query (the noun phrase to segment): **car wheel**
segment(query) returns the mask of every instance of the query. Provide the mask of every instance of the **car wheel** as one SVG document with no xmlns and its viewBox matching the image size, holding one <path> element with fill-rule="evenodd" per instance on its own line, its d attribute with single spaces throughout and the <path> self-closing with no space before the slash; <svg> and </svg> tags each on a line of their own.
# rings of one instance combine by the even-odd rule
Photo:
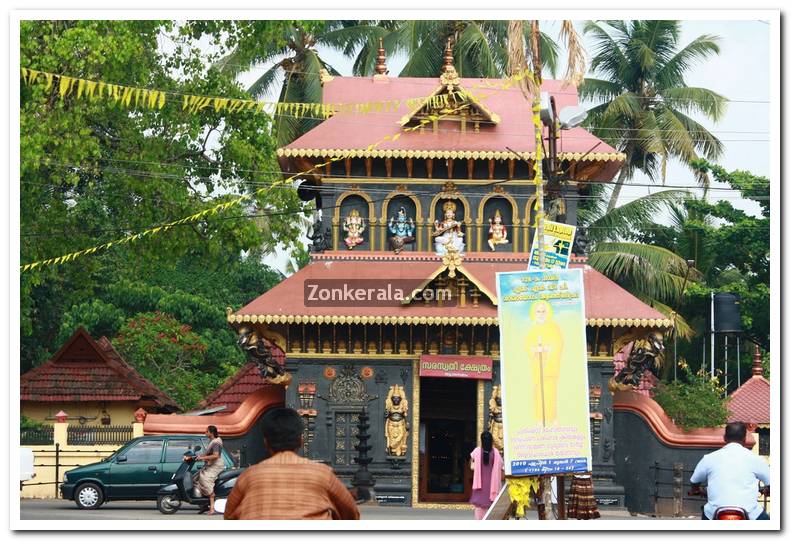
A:
<svg viewBox="0 0 791 541">
<path fill-rule="evenodd" d="M 103 501 L 103 496 L 101 488 L 97 484 L 88 482 L 79 486 L 75 492 L 74 498 L 75 502 L 80 509 L 96 509 L 102 505 Z"/>
<path fill-rule="evenodd" d="M 158 497 L 157 502 L 157 507 L 159 511 L 163 514 L 172 514 L 176 513 L 179 509 L 181 505 L 181 501 L 176 497 L 172 495 L 163 495 Z"/>
</svg>

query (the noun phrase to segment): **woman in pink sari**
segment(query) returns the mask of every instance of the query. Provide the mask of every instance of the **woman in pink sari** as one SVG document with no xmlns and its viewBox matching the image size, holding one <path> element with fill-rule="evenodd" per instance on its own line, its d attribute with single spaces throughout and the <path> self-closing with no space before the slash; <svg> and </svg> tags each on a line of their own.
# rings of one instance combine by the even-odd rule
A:
<svg viewBox="0 0 791 541">
<path fill-rule="evenodd" d="M 475 519 L 481 520 L 501 489 L 503 468 L 503 462 L 497 449 L 493 447 L 493 438 L 490 432 L 486 431 L 481 434 L 481 445 L 471 452 L 471 468 L 473 472 L 473 491 L 469 502 L 474 505 Z"/>
</svg>

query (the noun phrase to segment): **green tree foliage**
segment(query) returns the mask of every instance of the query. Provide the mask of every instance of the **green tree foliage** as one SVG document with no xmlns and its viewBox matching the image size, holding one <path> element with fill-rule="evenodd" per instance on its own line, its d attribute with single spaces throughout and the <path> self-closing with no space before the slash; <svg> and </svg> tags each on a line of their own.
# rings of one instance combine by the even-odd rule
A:
<svg viewBox="0 0 791 541">
<path fill-rule="evenodd" d="M 264 114 L 216 112 L 208 108 L 195 115 L 182 111 L 177 93 L 168 97 L 170 105 L 158 110 L 135 110 L 68 96 L 61 100 L 55 88 L 21 86 L 20 134 L 21 182 L 21 262 L 28 263 L 115 240 L 145 228 L 187 216 L 238 194 L 247 193 L 280 178 L 269 116 Z M 233 338 L 224 319 L 224 306 L 240 307 L 277 281 L 275 273 L 260 266 L 260 255 L 276 249 L 291 250 L 300 232 L 299 219 L 282 219 L 282 215 L 300 212 L 303 206 L 293 189 L 272 189 L 247 208 L 235 208 L 193 223 L 63 264 L 30 271 L 21 276 L 21 371 L 49 358 L 78 323 L 86 325 L 93 334 L 111 334 L 124 322 L 142 311 L 171 310 L 205 334 L 207 352 L 223 350 L 216 363 L 232 360 Z M 178 28 L 168 21 L 22 21 L 21 26 L 21 66 L 108 82 L 183 93 L 244 98 L 248 96 L 232 77 L 207 66 L 220 59 L 198 48 L 189 26 Z M 224 43 L 236 39 L 221 26 L 206 22 L 200 32 Z M 284 41 L 277 22 L 258 28 L 275 43 Z"/>
<path fill-rule="evenodd" d="M 745 198 L 760 204 L 760 216 L 753 216 L 735 207 L 728 201 L 711 202 L 704 199 L 689 198 L 671 207 L 671 224 L 654 224 L 636 228 L 632 239 L 642 243 L 650 244 L 677 254 L 679 258 L 694 260 L 702 280 L 688 284 L 679 311 L 689 322 L 697 339 L 689 343 L 679 343 L 679 352 L 693 362 L 702 361 L 703 340 L 707 331 L 711 292 L 731 292 L 739 295 L 743 332 L 748 340 L 760 345 L 763 350 L 769 351 L 770 299 L 769 252 L 770 248 L 770 220 L 769 179 L 743 171 L 728 172 L 719 166 L 700 160 L 692 164 L 700 173 L 713 175 L 714 179 L 740 191 Z M 751 355 L 742 355 L 742 373 L 748 373 Z"/>
<path fill-rule="evenodd" d="M 126 323 L 112 342 L 121 355 L 146 378 L 171 397 L 185 410 L 193 408 L 212 391 L 218 387 L 230 374 L 227 370 L 220 371 L 207 356 L 208 345 L 187 325 L 183 324 L 171 316 L 160 312 L 140 314 Z"/>
<path fill-rule="evenodd" d="M 725 397 L 725 389 L 720 385 L 718 376 L 713 378 L 703 369 L 693 373 L 685 363 L 681 361 L 682 378 L 667 384 L 661 383 L 653 392 L 653 398 L 664 410 L 667 415 L 674 421 L 676 425 L 687 431 L 699 428 L 708 428 L 721 426 L 727 422 L 728 412 L 727 403 L 729 399 Z"/>
<path fill-rule="evenodd" d="M 409 59 L 398 76 L 419 77 L 437 77 L 441 72 L 447 40 L 451 39 L 456 71 L 463 77 L 502 77 L 507 75 L 508 58 L 507 35 L 507 20 L 417 20 L 395 21 L 379 21 L 373 26 L 362 24 L 356 39 L 348 40 L 349 34 L 331 42 L 347 56 L 355 59 L 353 70 L 356 75 L 373 75 L 380 37 L 387 55 L 402 54 Z M 547 33 L 540 32 L 541 63 L 554 76 L 557 72 L 559 57 L 559 46 Z M 531 25 L 524 25 L 525 41 L 530 44 Z"/>
<path fill-rule="evenodd" d="M 664 179 L 668 159 L 675 158 L 690 166 L 701 154 L 710 159 L 718 158 L 722 151 L 722 143 L 702 125 L 692 118 L 690 114 L 700 114 L 716 122 L 725 112 L 726 98 L 708 89 L 688 86 L 684 79 L 687 72 L 708 57 L 719 54 L 718 37 L 702 34 L 680 49 L 681 21 L 663 20 L 587 22 L 584 31 L 595 40 L 591 71 L 600 77 L 586 78 L 579 90 L 581 98 L 598 103 L 588 111 L 587 126 L 599 137 L 627 155 L 626 159 L 610 197 L 609 208 L 615 207 L 623 184 L 639 170 L 653 180 Z M 707 177 L 700 175 L 704 183 Z"/>
</svg>

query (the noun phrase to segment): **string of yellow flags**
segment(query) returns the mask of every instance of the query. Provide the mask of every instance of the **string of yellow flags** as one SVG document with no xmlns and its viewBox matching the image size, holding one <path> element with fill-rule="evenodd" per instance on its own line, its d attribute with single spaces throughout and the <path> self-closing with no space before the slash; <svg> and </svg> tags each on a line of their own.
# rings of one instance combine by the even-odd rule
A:
<svg viewBox="0 0 791 541">
<path fill-rule="evenodd" d="M 39 267 L 62 264 L 83 256 L 93 254 L 116 246 L 125 244 L 167 231 L 172 228 L 184 224 L 196 222 L 204 218 L 251 200 L 258 195 L 262 195 L 277 186 L 289 183 L 298 177 L 320 169 L 331 163 L 345 159 L 346 155 L 331 158 L 314 166 L 306 171 L 297 173 L 285 179 L 260 188 L 251 194 L 245 194 L 223 203 L 218 204 L 183 218 L 154 227 L 148 228 L 141 232 L 89 248 L 73 252 L 56 257 L 29 263 L 21 266 L 21 272 L 29 271 Z M 408 132 L 417 130 L 429 123 L 456 112 L 463 106 L 459 107 L 443 114 L 423 119 L 416 125 L 402 130 Z M 399 132 L 384 137 L 366 148 L 369 152 L 385 142 L 397 140 L 403 134 Z"/>
<path fill-rule="evenodd" d="M 298 176 L 309 174 L 324 167 L 329 164 L 346 159 L 349 153 L 326 160 L 306 170 L 292 175 L 285 179 L 261 188 L 250 194 L 244 194 L 226 202 L 217 204 L 181 219 L 146 229 L 140 233 L 129 235 L 119 239 L 81 250 L 72 252 L 53 258 L 33 262 L 20 266 L 22 273 L 41 267 L 61 264 L 72 261 L 80 257 L 106 250 L 114 246 L 126 244 L 166 231 L 180 225 L 191 223 L 251 200 L 256 196 L 264 194 L 278 185 L 283 185 L 295 180 Z M 431 115 L 427 118 L 421 119 L 418 124 L 386 136 L 368 146 L 366 150 L 371 151 L 385 142 L 398 140 L 402 134 L 418 130 L 427 124 L 453 114 L 466 105 L 462 104 L 439 115 Z M 507 79 L 502 83 L 502 87 L 510 86 L 523 78 L 533 76 L 528 72 L 518 74 Z M 477 99 L 485 99 L 489 95 L 476 95 Z M 113 90 L 113 92 L 124 94 L 123 90 Z M 63 96 L 69 90 L 63 91 Z"/>
<path fill-rule="evenodd" d="M 161 109 L 170 103 L 168 96 L 174 97 L 181 105 L 182 110 L 194 114 L 207 109 L 217 112 L 236 113 L 245 112 L 258 113 L 265 112 L 272 115 L 287 115 L 299 118 L 304 117 L 327 118 L 336 114 L 362 114 L 396 112 L 404 104 L 410 109 L 415 109 L 425 104 L 435 107 L 448 107 L 468 96 L 468 91 L 461 89 L 449 93 L 426 97 L 370 101 L 357 103 L 326 103 L 278 102 L 186 94 L 169 91 L 116 84 L 65 75 L 22 67 L 21 72 L 22 81 L 28 85 L 43 85 L 47 92 L 54 87 L 60 99 L 71 97 L 92 101 L 102 100 L 127 108 Z M 501 85 L 506 89 L 512 85 Z"/>
</svg>

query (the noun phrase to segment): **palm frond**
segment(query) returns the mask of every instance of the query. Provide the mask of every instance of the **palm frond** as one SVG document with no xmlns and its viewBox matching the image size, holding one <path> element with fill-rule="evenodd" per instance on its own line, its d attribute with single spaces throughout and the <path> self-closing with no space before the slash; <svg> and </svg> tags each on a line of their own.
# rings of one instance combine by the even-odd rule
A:
<svg viewBox="0 0 791 541">
<path fill-rule="evenodd" d="M 644 295 L 634 295 L 642 301 L 661 313 L 667 318 L 673 320 L 673 328 L 677 336 L 685 340 L 690 340 L 695 337 L 696 333 L 684 317 L 667 305 Z"/>
<path fill-rule="evenodd" d="M 279 63 L 274 65 L 258 78 L 247 90 L 251 96 L 257 99 L 261 99 L 272 91 L 278 82 L 278 77 L 281 73 L 281 66 Z"/>
<path fill-rule="evenodd" d="M 688 268 L 685 260 L 669 250 L 656 246 L 631 242 L 607 242 L 598 244 L 589 258 L 589 264 L 633 293 L 647 296 L 662 302 L 671 302 L 677 298 L 684 284 L 684 278 Z M 699 280 L 699 272 L 691 268 L 689 280 Z"/>
<path fill-rule="evenodd" d="M 550 73 L 553 78 L 557 77 L 557 73 L 559 65 L 559 48 L 557 43 L 547 34 L 542 31 L 539 34 L 539 40 L 542 66 Z M 529 28 L 527 30 L 529 33 Z"/>
<path fill-rule="evenodd" d="M 629 61 L 626 56 L 619 43 L 615 41 L 611 35 L 599 24 L 593 21 L 588 21 L 584 27 L 583 33 L 591 35 L 594 41 L 594 53 L 589 70 L 593 73 L 600 72 L 606 77 L 612 80 L 623 80 L 629 65 Z"/>
<path fill-rule="evenodd" d="M 719 54 L 720 50 L 717 42 L 721 39 L 717 36 L 705 34 L 696 38 L 682 49 L 678 51 L 666 62 L 661 67 L 656 74 L 656 79 L 661 87 L 667 88 L 684 85 L 684 73 L 697 63 L 711 56 Z"/>
<path fill-rule="evenodd" d="M 690 87 L 683 86 L 662 89 L 662 100 L 670 107 L 688 114 L 698 112 L 702 113 L 712 120 L 717 121 L 721 120 L 727 107 L 727 98 L 711 90 L 698 87 Z"/>
<path fill-rule="evenodd" d="M 683 201 L 690 196 L 686 190 L 665 190 L 641 197 L 607 212 L 591 222 L 585 227 L 592 241 L 617 240 L 626 236 L 638 229 L 653 226 L 657 213 Z"/>
<path fill-rule="evenodd" d="M 419 46 L 415 52 L 411 54 L 408 61 L 403 68 L 399 76 L 423 77 L 439 76 L 442 63 L 442 54 L 443 48 L 440 48 L 435 40 L 425 40 Z"/>
<path fill-rule="evenodd" d="M 486 77 L 490 78 L 498 76 L 498 72 L 493 53 L 491 49 L 489 41 L 482 28 L 474 22 L 466 26 L 459 36 L 454 48 L 454 52 L 457 61 L 467 59 L 470 63 L 471 70 L 466 72 L 458 72 L 465 77 Z"/>
<path fill-rule="evenodd" d="M 584 47 L 571 21 L 565 20 L 562 22 L 559 37 L 565 42 L 567 53 L 567 68 L 564 77 L 565 81 L 575 86 L 579 86 L 585 74 L 587 60 Z"/>
<path fill-rule="evenodd" d="M 617 82 L 607 80 L 592 78 L 585 78 L 579 86 L 578 91 L 581 100 L 604 101 L 608 101 L 612 100 L 622 93 L 625 89 Z"/>
</svg>

